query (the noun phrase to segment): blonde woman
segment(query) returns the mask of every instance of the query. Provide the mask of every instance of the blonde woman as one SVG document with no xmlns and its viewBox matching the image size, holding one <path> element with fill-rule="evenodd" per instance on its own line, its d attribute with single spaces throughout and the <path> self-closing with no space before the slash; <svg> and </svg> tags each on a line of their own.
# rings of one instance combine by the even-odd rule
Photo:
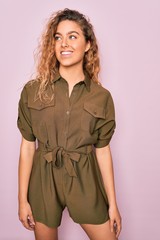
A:
<svg viewBox="0 0 160 240">
<path fill-rule="evenodd" d="M 19 171 L 19 219 L 26 228 L 30 230 L 34 230 L 36 240 L 58 240 L 58 226 L 60 225 L 63 211 L 66 206 L 70 215 L 74 222 L 79 223 L 91 240 L 114 240 L 118 238 L 121 228 L 121 218 L 118 210 L 115 193 L 112 158 L 109 143 L 114 132 L 115 126 L 115 120 L 114 105 L 110 92 L 102 87 L 98 79 L 99 69 L 100 71 L 97 41 L 91 24 L 85 16 L 77 11 L 68 9 L 65 9 L 53 14 L 49 20 L 43 35 L 39 49 L 37 72 L 35 80 L 30 81 L 24 86 L 19 103 L 19 107 L 18 126 L 22 135 L 22 141 L 20 150 Z"/>
</svg>

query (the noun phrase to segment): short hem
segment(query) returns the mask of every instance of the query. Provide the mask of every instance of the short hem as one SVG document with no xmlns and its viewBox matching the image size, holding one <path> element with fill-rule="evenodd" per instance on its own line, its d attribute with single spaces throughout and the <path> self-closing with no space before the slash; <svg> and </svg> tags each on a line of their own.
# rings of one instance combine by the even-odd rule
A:
<svg viewBox="0 0 160 240">
<path fill-rule="evenodd" d="M 45 221 L 39 219 L 35 219 L 34 218 L 35 222 L 37 222 L 41 223 L 50 228 L 58 228 L 61 224 L 61 223 L 54 225 L 46 223 L 45 222 Z"/>
<path fill-rule="evenodd" d="M 103 221 L 94 223 L 92 222 L 93 223 L 89 222 L 82 222 L 75 220 L 71 217 L 71 219 L 77 224 L 81 224 L 79 225 L 84 224 L 96 225 L 100 225 L 105 223 L 109 220 L 111 219 L 108 217 Z"/>
</svg>

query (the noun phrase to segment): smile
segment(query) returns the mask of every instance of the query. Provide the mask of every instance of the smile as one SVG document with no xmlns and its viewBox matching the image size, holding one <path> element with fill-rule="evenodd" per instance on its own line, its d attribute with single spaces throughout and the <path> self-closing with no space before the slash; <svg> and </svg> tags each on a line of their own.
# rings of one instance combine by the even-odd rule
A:
<svg viewBox="0 0 160 240">
<path fill-rule="evenodd" d="M 61 55 L 71 55 L 72 53 L 72 51 L 63 51 L 62 50 Z"/>
</svg>

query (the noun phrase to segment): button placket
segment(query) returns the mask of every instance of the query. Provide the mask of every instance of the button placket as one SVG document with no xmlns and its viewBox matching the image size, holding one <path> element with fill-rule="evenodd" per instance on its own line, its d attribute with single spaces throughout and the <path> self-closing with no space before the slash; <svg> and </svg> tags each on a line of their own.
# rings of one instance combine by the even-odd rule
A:
<svg viewBox="0 0 160 240">
<path fill-rule="evenodd" d="M 65 104 L 66 108 L 65 114 L 66 112 L 65 116 L 66 114 L 65 121 L 64 137 L 64 141 L 65 145 L 64 145 L 67 149 L 68 134 L 70 121 L 71 111 L 74 104 L 76 100 L 76 96 L 78 95 L 76 95 L 79 88 L 78 87 L 80 86 L 75 85 L 72 90 L 70 97 L 69 94 L 69 86 L 67 86 L 66 96 L 66 100 Z"/>
<path fill-rule="evenodd" d="M 66 149 L 67 146 L 68 135 L 69 125 L 70 117 L 71 107 L 69 95 L 68 83 L 67 85 L 66 98 L 66 99 L 65 103 L 64 103 L 66 107 L 65 110 L 65 117 L 64 132 L 64 145 Z"/>
</svg>

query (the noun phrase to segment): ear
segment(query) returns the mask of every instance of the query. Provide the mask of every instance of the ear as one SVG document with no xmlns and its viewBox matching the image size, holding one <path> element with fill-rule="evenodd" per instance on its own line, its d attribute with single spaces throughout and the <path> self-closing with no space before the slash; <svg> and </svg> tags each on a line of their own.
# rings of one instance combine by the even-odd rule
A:
<svg viewBox="0 0 160 240">
<path fill-rule="evenodd" d="M 86 47 L 85 52 L 86 52 L 90 49 L 91 45 L 90 41 L 88 41 L 86 45 Z"/>
</svg>

